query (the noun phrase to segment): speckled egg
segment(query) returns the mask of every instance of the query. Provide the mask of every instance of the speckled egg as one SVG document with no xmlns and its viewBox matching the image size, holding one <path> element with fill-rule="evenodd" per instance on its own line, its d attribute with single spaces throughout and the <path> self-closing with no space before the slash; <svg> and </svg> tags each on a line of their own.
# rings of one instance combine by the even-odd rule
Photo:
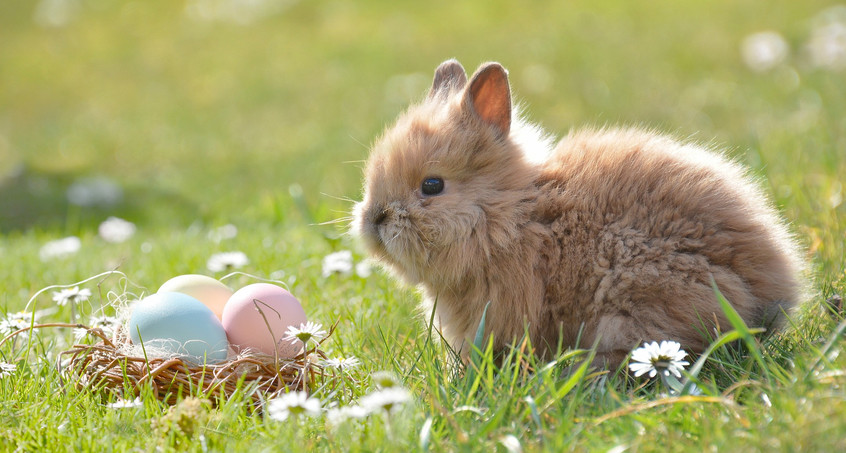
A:
<svg viewBox="0 0 846 453">
<path fill-rule="evenodd" d="M 236 350 L 252 349 L 272 356 L 277 352 L 281 358 L 292 358 L 299 354 L 303 348 L 301 344 L 282 339 L 289 326 L 299 327 L 307 321 L 305 312 L 298 300 L 288 291 L 278 286 L 266 283 L 255 283 L 242 288 L 235 292 L 225 305 L 222 316 L 222 323 L 231 344 Z"/>
<path fill-rule="evenodd" d="M 211 309 L 220 320 L 224 306 L 234 292 L 227 286 L 219 281 L 209 276 L 194 274 L 187 274 L 174 277 L 167 281 L 159 288 L 158 292 L 176 292 L 185 294 L 195 298 Z"/>
<path fill-rule="evenodd" d="M 185 294 L 174 292 L 159 292 L 137 302 L 133 305 L 129 323 L 130 337 L 133 344 L 141 344 L 142 340 L 146 353 L 154 357 L 166 357 L 175 356 L 193 364 L 214 363 L 227 359 L 228 347 L 227 336 L 220 321 L 208 307 L 195 298 Z"/>
</svg>

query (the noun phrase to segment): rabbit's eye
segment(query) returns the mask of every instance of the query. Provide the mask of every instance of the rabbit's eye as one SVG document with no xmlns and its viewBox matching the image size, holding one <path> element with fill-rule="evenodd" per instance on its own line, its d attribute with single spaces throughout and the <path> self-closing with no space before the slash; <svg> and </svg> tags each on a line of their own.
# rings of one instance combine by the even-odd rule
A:
<svg viewBox="0 0 846 453">
<path fill-rule="evenodd" d="M 437 195 L 441 193 L 444 189 L 444 182 L 442 178 L 435 177 L 425 178 L 421 185 L 421 190 L 424 195 Z"/>
</svg>

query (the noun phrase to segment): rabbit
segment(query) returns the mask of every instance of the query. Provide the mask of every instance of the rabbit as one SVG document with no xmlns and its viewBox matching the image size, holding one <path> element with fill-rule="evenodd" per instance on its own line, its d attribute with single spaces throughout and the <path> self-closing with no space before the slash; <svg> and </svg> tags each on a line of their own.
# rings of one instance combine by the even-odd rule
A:
<svg viewBox="0 0 846 453">
<path fill-rule="evenodd" d="M 713 289 L 712 281 L 750 327 L 776 328 L 801 299 L 803 264 L 797 244 L 763 192 L 738 164 L 711 149 L 639 128 L 590 128 L 572 131 L 557 144 L 542 129 L 527 122 L 513 106 L 507 71 L 497 62 L 482 64 L 469 80 L 459 62 L 449 59 L 438 67 L 426 99 L 408 109 L 373 145 L 364 170 L 363 200 L 354 205 L 351 231 L 360 237 L 368 253 L 400 279 L 422 290 L 424 314 L 435 310 L 433 320 L 443 336 L 465 361 L 487 305 L 484 331 L 500 353 L 528 334 L 536 354 L 544 358 L 570 347 L 595 347 L 596 360 L 610 367 L 619 366 L 642 341 L 675 340 L 690 353 L 703 352 L 716 330 L 730 327 Z"/>
</svg>

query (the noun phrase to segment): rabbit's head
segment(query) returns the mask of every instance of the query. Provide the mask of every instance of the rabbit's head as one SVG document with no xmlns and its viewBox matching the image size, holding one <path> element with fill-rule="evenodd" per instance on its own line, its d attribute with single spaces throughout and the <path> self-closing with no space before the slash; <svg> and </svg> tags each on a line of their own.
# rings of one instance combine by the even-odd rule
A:
<svg viewBox="0 0 846 453">
<path fill-rule="evenodd" d="M 427 283 L 436 287 L 457 285 L 469 272 L 479 271 L 500 251 L 515 247 L 520 225 L 525 223 L 535 174 L 513 134 L 511 95 L 506 70 L 496 62 L 482 65 L 468 81 L 463 68 L 456 60 L 443 62 L 436 70 L 433 84 L 426 99 L 406 112 L 382 136 L 373 147 L 366 166 L 363 201 L 355 205 L 353 228 L 362 238 L 369 252 L 410 283 Z"/>
</svg>

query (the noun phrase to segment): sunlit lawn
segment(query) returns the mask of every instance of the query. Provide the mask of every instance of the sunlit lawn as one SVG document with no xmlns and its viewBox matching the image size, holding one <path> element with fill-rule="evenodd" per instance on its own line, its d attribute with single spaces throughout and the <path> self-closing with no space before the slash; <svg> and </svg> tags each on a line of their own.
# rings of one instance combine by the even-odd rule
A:
<svg viewBox="0 0 846 453">
<path fill-rule="evenodd" d="M 120 395 L 77 389 L 56 374 L 56 357 L 74 338 L 69 329 L 43 329 L 27 347 L 21 340 L 0 346 L 0 360 L 17 368 L 0 380 L 0 447 L 12 451 L 192 449 L 196 450 L 514 450 L 802 450 L 837 451 L 846 448 L 846 402 L 841 314 L 823 308 L 823 302 L 846 289 L 844 268 L 846 144 L 846 6 L 828 1 L 741 1 L 399 2 L 382 1 L 210 0 L 119 2 L 92 0 L 13 0 L 0 4 L 0 316 L 21 311 L 39 290 L 51 285 L 69 285 L 110 270 L 122 272 L 85 283 L 94 295 L 73 312 L 83 323 L 96 314 L 114 314 L 114 295 L 151 293 L 175 274 L 200 273 L 220 278 L 228 272 L 208 269 L 208 260 L 219 252 L 242 251 L 250 261 L 225 283 L 237 288 L 263 277 L 283 282 L 300 298 L 310 319 L 338 328 L 324 346 L 331 357 L 357 357 L 362 363 L 345 379 L 345 395 L 321 390 L 322 415 L 275 421 L 240 398 L 210 406 L 183 406 L 190 429 L 177 432 L 174 411 L 143 392 L 140 407 L 109 408 Z M 813 274 L 807 312 L 786 335 L 763 342 L 764 368 L 741 349 L 718 349 L 699 376 L 703 394 L 672 399 L 658 382 L 577 373 L 581 355 L 555 366 L 513 363 L 496 370 L 482 358 L 478 369 L 455 375 L 447 352 L 416 309 L 417 295 L 382 272 L 323 275 L 324 256 L 349 249 L 356 265 L 366 258 L 342 221 L 360 192 L 361 165 L 373 140 L 406 105 L 424 95 L 438 62 L 455 56 L 470 70 L 483 61 L 498 60 L 509 69 L 514 93 L 530 117 L 558 136 L 579 125 L 638 124 L 728 149 L 759 178 L 805 248 Z M 384 369 L 395 374 L 413 398 L 390 417 L 379 412 L 334 426 L 325 413 L 330 407 L 354 405 L 375 388 L 369 376 Z M 41 322 L 68 322 L 72 307 L 55 305 L 49 290 L 31 300 Z M 109 216 L 128 220 L 137 229 L 127 240 L 109 243 L 97 229 Z M 52 255 L 44 244 L 67 237 L 79 238 L 79 251 Z"/>
</svg>

